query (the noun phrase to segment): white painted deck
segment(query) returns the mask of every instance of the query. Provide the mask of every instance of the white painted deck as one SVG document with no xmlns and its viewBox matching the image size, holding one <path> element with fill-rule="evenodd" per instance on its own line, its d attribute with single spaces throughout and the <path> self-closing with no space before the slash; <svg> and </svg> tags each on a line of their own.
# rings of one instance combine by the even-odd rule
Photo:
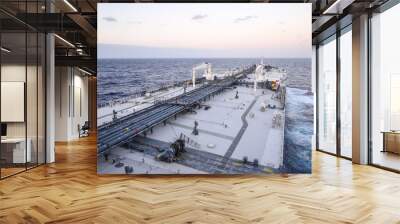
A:
<svg viewBox="0 0 400 224">
<path fill-rule="evenodd" d="M 193 140 L 200 144 L 199 150 L 202 150 L 224 156 L 228 149 L 239 132 L 243 124 L 241 117 L 245 112 L 257 95 L 259 96 L 246 118 L 248 126 L 245 132 L 234 151 L 231 158 L 242 160 L 245 155 L 250 162 L 257 158 L 260 164 L 272 167 L 277 168 L 282 164 L 283 142 L 283 126 L 279 128 L 273 128 L 272 123 L 273 113 L 277 111 L 281 112 L 284 120 L 283 111 L 278 109 L 266 109 L 265 113 L 260 110 L 262 103 L 267 104 L 275 104 L 279 107 L 279 103 L 271 99 L 273 91 L 258 89 L 256 93 L 252 87 L 247 88 L 241 86 L 234 89 L 228 90 L 203 103 L 212 107 L 208 110 L 202 109 L 195 109 L 196 113 L 188 113 L 180 115 L 176 119 L 170 119 L 166 126 L 162 124 L 153 128 L 153 133 L 148 132 L 147 137 L 168 142 L 172 142 L 176 140 L 182 132 Z M 193 129 L 195 119 L 199 124 L 199 135 L 196 136 L 191 134 Z M 236 91 L 239 91 L 239 99 L 234 98 Z M 212 148 L 208 147 L 209 144 L 216 145 Z M 254 117 L 250 118 L 252 113 Z"/>
<path fill-rule="evenodd" d="M 258 159 L 260 164 L 261 164 L 275 168 L 279 168 L 282 163 L 283 150 L 283 127 L 276 128 L 272 126 L 272 119 L 274 112 L 279 111 L 284 118 L 283 111 L 268 109 L 264 112 L 261 112 L 261 103 L 266 102 L 264 101 L 270 102 L 270 93 L 259 97 L 257 101 L 247 116 L 247 121 L 249 125 L 247 129 L 232 156 L 232 158 L 242 160 L 244 156 L 247 156 L 249 161 L 254 161 L 254 159 Z M 250 118 L 250 114 L 254 114 L 254 118 Z"/>
</svg>

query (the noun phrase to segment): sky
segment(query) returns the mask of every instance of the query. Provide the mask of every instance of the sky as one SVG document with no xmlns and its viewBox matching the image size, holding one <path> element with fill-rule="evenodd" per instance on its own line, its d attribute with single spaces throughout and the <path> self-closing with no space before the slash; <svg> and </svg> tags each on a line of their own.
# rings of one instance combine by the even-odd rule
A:
<svg viewBox="0 0 400 224">
<path fill-rule="evenodd" d="M 98 3 L 98 58 L 105 58 L 216 58 L 220 57 L 243 58 L 311 58 L 311 4 L 272 4 L 250 3 L 224 3 L 220 4 L 188 3 L 169 4 L 145 3 L 140 4 L 118 3 Z"/>
</svg>

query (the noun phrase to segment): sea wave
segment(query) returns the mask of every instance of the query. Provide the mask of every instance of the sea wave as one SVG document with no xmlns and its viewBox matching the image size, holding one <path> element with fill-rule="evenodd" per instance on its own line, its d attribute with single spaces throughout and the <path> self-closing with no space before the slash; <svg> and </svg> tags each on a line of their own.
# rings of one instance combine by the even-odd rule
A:
<svg viewBox="0 0 400 224">
<path fill-rule="evenodd" d="M 311 173 L 311 157 L 313 128 L 314 114 L 314 95 L 308 90 L 296 88 L 287 88 L 285 122 L 284 145 L 284 160 L 283 172 L 290 173 Z"/>
<path fill-rule="evenodd" d="M 208 62 L 212 64 L 213 73 L 221 74 L 229 70 L 253 64 L 260 63 L 260 58 L 203 58 L 199 59 L 98 59 L 98 97 L 97 101 L 99 105 L 109 101 L 114 100 L 148 89 L 153 89 L 158 88 L 164 85 L 191 79 L 191 71 L 192 67 L 203 62 Z M 289 87 L 293 87 L 307 89 L 311 88 L 311 59 L 263 59 L 264 63 L 274 66 L 286 69 L 288 76 L 287 83 Z"/>
</svg>

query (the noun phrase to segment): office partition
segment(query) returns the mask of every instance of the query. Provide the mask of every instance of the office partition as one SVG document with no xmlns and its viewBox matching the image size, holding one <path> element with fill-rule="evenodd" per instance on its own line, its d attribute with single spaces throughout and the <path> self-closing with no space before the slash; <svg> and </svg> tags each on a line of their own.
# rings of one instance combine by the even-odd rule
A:
<svg viewBox="0 0 400 224">
<path fill-rule="evenodd" d="M 14 23 L 12 29 L 5 23 L 0 23 L 0 44 L 1 48 L 0 65 L 1 98 L 0 111 L 1 111 L 0 120 L 3 128 L 0 149 L 0 179 L 4 178 L 37 166 L 45 162 L 45 69 L 45 34 L 18 20 L 4 10 L 0 12 L 2 18 L 6 18 Z M 16 5 L 12 5 L 8 2 L 1 2 L 0 6 L 9 7 L 17 7 L 20 16 L 26 15 L 26 13 L 36 13 L 42 10 L 43 1 L 21 1 Z"/>
</svg>

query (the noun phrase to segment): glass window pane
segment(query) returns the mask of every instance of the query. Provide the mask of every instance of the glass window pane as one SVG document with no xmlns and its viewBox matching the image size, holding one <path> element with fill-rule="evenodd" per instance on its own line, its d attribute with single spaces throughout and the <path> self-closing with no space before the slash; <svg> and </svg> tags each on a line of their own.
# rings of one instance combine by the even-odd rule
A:
<svg viewBox="0 0 400 224">
<path fill-rule="evenodd" d="M 380 14 L 374 15 L 371 20 L 372 26 L 372 55 L 371 106 L 372 110 L 371 114 L 372 126 L 372 163 L 393 169 L 400 170 L 400 113 L 399 109 L 400 83 L 400 65 L 398 57 L 400 50 L 400 34 L 396 28 L 400 19 L 400 3 L 392 8 Z"/>
<path fill-rule="evenodd" d="M 352 35 L 351 30 L 341 35 L 340 40 L 340 104 L 341 136 L 341 155 L 347 157 L 352 158 Z"/>
<path fill-rule="evenodd" d="M 39 32 L 38 39 L 38 79 L 37 77 L 38 85 L 38 164 L 42 164 L 45 163 L 45 79 L 45 61 L 46 57 L 45 48 L 45 35 Z"/>
<path fill-rule="evenodd" d="M 26 140 L 25 98 L 26 84 L 26 32 L 21 32 L 19 33 L 1 33 L 1 47 L 8 50 L 1 50 L 1 117 L 2 130 L 1 149 L 1 169 L 2 177 L 8 176 L 25 170 L 26 162 L 30 160 L 30 151 L 25 149 L 30 147 Z"/>
<path fill-rule="evenodd" d="M 318 51 L 318 112 L 318 144 L 320 150 L 322 150 L 333 153 L 336 153 L 336 42 L 334 37 L 333 40 L 329 42 L 319 46 Z"/>
<path fill-rule="evenodd" d="M 37 106 L 38 102 L 38 90 L 37 86 L 38 80 L 38 70 L 37 65 L 38 61 L 38 57 L 37 55 L 38 51 L 37 47 L 38 43 L 38 37 L 36 32 L 27 32 L 27 79 L 26 83 L 27 89 L 26 99 L 27 107 L 27 136 L 28 148 L 31 152 L 30 155 L 30 159 L 27 165 L 28 168 L 33 167 L 37 165 L 37 156 L 38 158 L 37 149 L 37 144 L 38 120 L 37 118 L 38 114 L 38 110 Z"/>
<path fill-rule="evenodd" d="M 45 162 L 45 56 L 45 35 L 34 30 L 26 26 L 21 22 L 10 17 L 0 11 L 0 16 L 3 20 L 7 20 L 7 23 L 0 23 L 0 30 L 1 58 L 0 62 L 1 68 L 1 103 L 0 110 L 2 115 L 1 119 L 2 129 L 2 138 L 0 148 L 0 177 L 2 178 L 25 170 L 29 168 Z M 43 13 L 45 10 L 45 0 L 38 1 L 1 1 L 0 6 L 8 11 L 16 14 L 29 13 Z"/>
</svg>

